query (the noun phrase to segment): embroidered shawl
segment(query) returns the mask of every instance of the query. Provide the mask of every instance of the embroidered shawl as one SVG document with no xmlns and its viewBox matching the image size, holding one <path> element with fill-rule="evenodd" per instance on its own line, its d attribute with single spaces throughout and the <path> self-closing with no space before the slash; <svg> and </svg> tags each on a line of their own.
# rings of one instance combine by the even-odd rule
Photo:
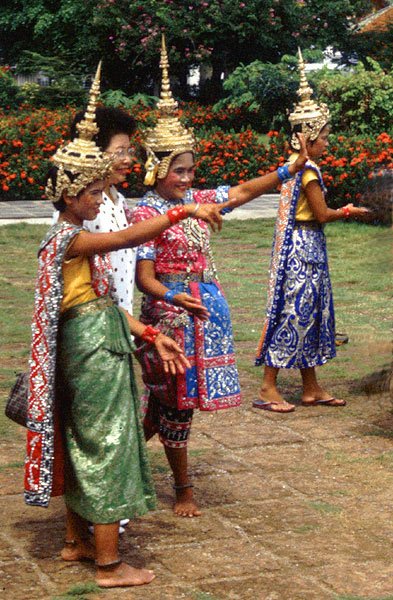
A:
<svg viewBox="0 0 393 600">
<path fill-rule="evenodd" d="M 25 500 L 27 504 L 47 507 L 51 495 L 59 495 L 63 493 L 63 454 L 60 431 L 55 409 L 55 376 L 58 327 L 63 290 L 62 266 L 67 248 L 73 237 L 82 231 L 81 227 L 64 222 L 53 225 L 40 245 L 38 256 L 39 263 L 36 283 L 34 308 L 32 324 L 32 343 L 31 347 L 27 428 L 27 455 L 25 463 Z M 99 296 L 110 293 L 111 289 L 107 271 L 108 260 L 106 255 L 96 255 L 90 259 L 92 282 L 95 293 Z"/>
</svg>

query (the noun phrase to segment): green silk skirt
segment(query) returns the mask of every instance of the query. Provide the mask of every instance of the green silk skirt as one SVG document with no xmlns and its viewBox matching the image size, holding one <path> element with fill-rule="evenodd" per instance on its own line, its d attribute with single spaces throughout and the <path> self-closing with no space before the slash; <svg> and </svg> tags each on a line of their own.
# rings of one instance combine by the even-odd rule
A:
<svg viewBox="0 0 393 600">
<path fill-rule="evenodd" d="M 65 446 L 65 500 L 68 507 L 82 517 L 94 523 L 110 523 L 144 514 L 155 507 L 155 495 L 147 455 L 132 364 L 133 347 L 126 317 L 115 305 L 102 308 L 102 298 L 72 308 L 62 316 L 59 328 L 57 362 L 57 387 L 59 391 Z"/>
</svg>

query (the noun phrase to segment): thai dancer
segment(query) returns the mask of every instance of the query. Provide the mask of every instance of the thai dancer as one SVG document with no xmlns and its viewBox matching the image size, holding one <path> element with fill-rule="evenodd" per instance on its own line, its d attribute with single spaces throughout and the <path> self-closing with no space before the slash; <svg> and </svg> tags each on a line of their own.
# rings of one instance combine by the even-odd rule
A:
<svg viewBox="0 0 393 600">
<path fill-rule="evenodd" d="M 114 302 L 115 294 L 108 269 L 106 253 L 144 243 L 197 210 L 197 204 L 178 207 L 152 220 L 112 233 L 90 233 L 82 228 L 83 221 L 95 219 L 99 213 L 106 181 L 113 165 L 92 140 L 98 129 L 95 122 L 95 108 L 99 87 L 99 69 L 91 89 L 89 105 L 84 118 L 77 127 L 80 136 L 56 151 L 47 184 L 46 195 L 60 212 L 59 222 L 51 228 L 40 246 L 32 331 L 33 336 L 30 364 L 30 386 L 27 428 L 27 456 L 25 470 L 25 500 L 29 505 L 47 506 L 51 495 L 64 494 L 67 512 L 65 545 L 60 556 L 66 561 L 92 559 L 96 561 L 96 582 L 103 587 L 131 586 L 149 583 L 155 577 L 151 570 L 133 568 L 118 557 L 119 520 L 143 514 L 155 506 L 155 496 L 148 463 L 131 359 L 134 348 L 130 333 L 158 351 L 162 371 L 176 374 L 189 365 L 181 348 L 173 341 L 152 327 L 139 322 Z M 214 227 L 220 227 L 222 219 L 216 206 L 204 206 L 198 214 Z M 94 524 L 95 547 L 89 542 L 88 521 Z"/>
<path fill-rule="evenodd" d="M 268 291 L 267 314 L 257 352 L 256 365 L 265 364 L 263 380 L 258 399 L 253 402 L 254 407 L 275 412 L 285 413 L 295 410 L 295 405 L 284 400 L 277 387 L 277 376 L 281 368 L 300 369 L 303 384 L 302 403 L 306 406 L 323 405 L 333 407 L 345 406 L 345 400 L 336 398 L 318 383 L 315 368 L 325 363 L 336 355 L 335 344 L 335 323 L 332 291 L 329 274 L 324 229 L 325 223 L 354 216 L 366 215 L 367 210 L 349 204 L 337 210 L 330 209 L 325 202 L 325 186 L 317 162 L 328 147 L 329 125 L 329 111 L 326 105 L 317 103 L 311 98 L 312 92 L 306 79 L 303 59 L 299 49 L 300 86 L 298 92 L 300 100 L 289 117 L 292 128 L 291 145 L 293 152 L 285 169 L 296 161 L 300 147 L 297 131 L 303 134 L 309 159 L 303 171 L 284 183 L 282 187 L 273 244 Z"/>
<path fill-rule="evenodd" d="M 191 365 L 184 374 L 169 376 L 160 368 L 157 352 L 146 344 L 138 344 L 146 391 L 144 402 L 144 426 L 147 439 L 158 433 L 174 476 L 174 488 L 176 496 L 174 511 L 178 516 L 193 517 L 201 514 L 193 495 L 193 485 L 188 476 L 187 446 L 194 409 L 213 411 L 239 406 L 241 399 L 239 380 L 235 361 L 233 340 L 229 309 L 219 282 L 210 248 L 208 230 L 200 219 L 188 219 L 138 249 L 136 279 L 137 286 L 144 293 L 141 321 L 157 328 L 174 337 L 183 349 Z M 177 116 L 177 106 L 170 89 L 166 48 L 164 37 L 161 51 L 162 87 L 157 125 L 146 133 L 144 144 L 147 155 L 145 184 L 151 187 L 134 211 L 133 218 L 135 224 L 167 211 L 172 207 L 185 207 L 192 203 L 198 204 L 194 216 L 198 217 L 203 206 L 215 204 L 224 211 L 241 205 L 277 186 L 284 175 L 282 170 L 230 187 L 225 185 L 209 190 L 197 190 L 192 188 L 195 166 L 194 157 L 195 139 L 192 132 L 184 128 Z M 304 151 L 284 173 L 290 177 L 305 164 L 306 157 Z"/>
</svg>

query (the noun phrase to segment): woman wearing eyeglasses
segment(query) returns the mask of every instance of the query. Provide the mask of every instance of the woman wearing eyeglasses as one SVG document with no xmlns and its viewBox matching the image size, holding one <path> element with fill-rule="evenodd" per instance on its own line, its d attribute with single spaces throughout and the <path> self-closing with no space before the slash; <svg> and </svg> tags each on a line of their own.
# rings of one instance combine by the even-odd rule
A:
<svg viewBox="0 0 393 600">
<path fill-rule="evenodd" d="M 136 128 L 136 124 L 133 118 L 121 109 L 109 107 L 96 107 L 96 121 L 100 131 L 93 139 L 102 151 L 111 155 L 114 161 L 111 176 L 107 179 L 103 195 L 103 203 L 95 220 L 84 222 L 84 228 L 94 233 L 106 233 L 126 229 L 131 223 L 131 215 L 126 203 L 125 197 L 118 191 L 117 186 L 125 181 L 131 162 L 131 157 L 134 151 L 130 146 L 130 138 Z M 134 248 L 128 248 L 109 253 L 113 275 L 113 284 L 120 306 L 132 315 L 136 256 Z M 75 117 L 71 127 L 70 138 L 74 139 L 78 133 L 76 127 L 83 117 L 84 113 L 80 112 Z"/>
</svg>

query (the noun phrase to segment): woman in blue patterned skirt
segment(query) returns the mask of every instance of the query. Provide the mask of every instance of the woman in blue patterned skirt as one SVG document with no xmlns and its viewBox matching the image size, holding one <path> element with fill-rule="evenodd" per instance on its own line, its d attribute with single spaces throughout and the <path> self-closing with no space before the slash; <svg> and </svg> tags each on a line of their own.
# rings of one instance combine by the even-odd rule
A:
<svg viewBox="0 0 393 600">
<path fill-rule="evenodd" d="M 337 407 L 345 405 L 345 400 L 335 398 L 320 386 L 317 380 L 315 367 L 323 364 L 335 356 L 335 326 L 333 300 L 328 268 L 325 237 L 323 229 L 324 223 L 367 213 L 367 209 L 355 207 L 351 204 L 337 210 L 329 209 L 324 198 L 325 189 L 321 173 L 316 163 L 328 147 L 329 125 L 329 112 L 326 105 L 315 103 L 311 98 L 312 91 L 305 77 L 303 60 L 300 54 L 300 87 L 298 93 L 301 100 L 289 118 L 293 129 L 291 143 L 294 153 L 290 155 L 289 164 L 296 160 L 300 145 L 296 133 L 301 132 L 305 135 L 308 158 L 304 170 L 283 184 L 281 194 L 273 245 L 266 318 L 257 352 L 256 365 L 265 365 L 262 385 L 258 399 L 253 402 L 253 407 L 281 413 L 292 412 L 296 406 L 285 401 L 277 388 L 277 376 L 281 368 L 300 368 L 303 383 L 302 404 L 307 406 L 318 405 Z"/>
</svg>

